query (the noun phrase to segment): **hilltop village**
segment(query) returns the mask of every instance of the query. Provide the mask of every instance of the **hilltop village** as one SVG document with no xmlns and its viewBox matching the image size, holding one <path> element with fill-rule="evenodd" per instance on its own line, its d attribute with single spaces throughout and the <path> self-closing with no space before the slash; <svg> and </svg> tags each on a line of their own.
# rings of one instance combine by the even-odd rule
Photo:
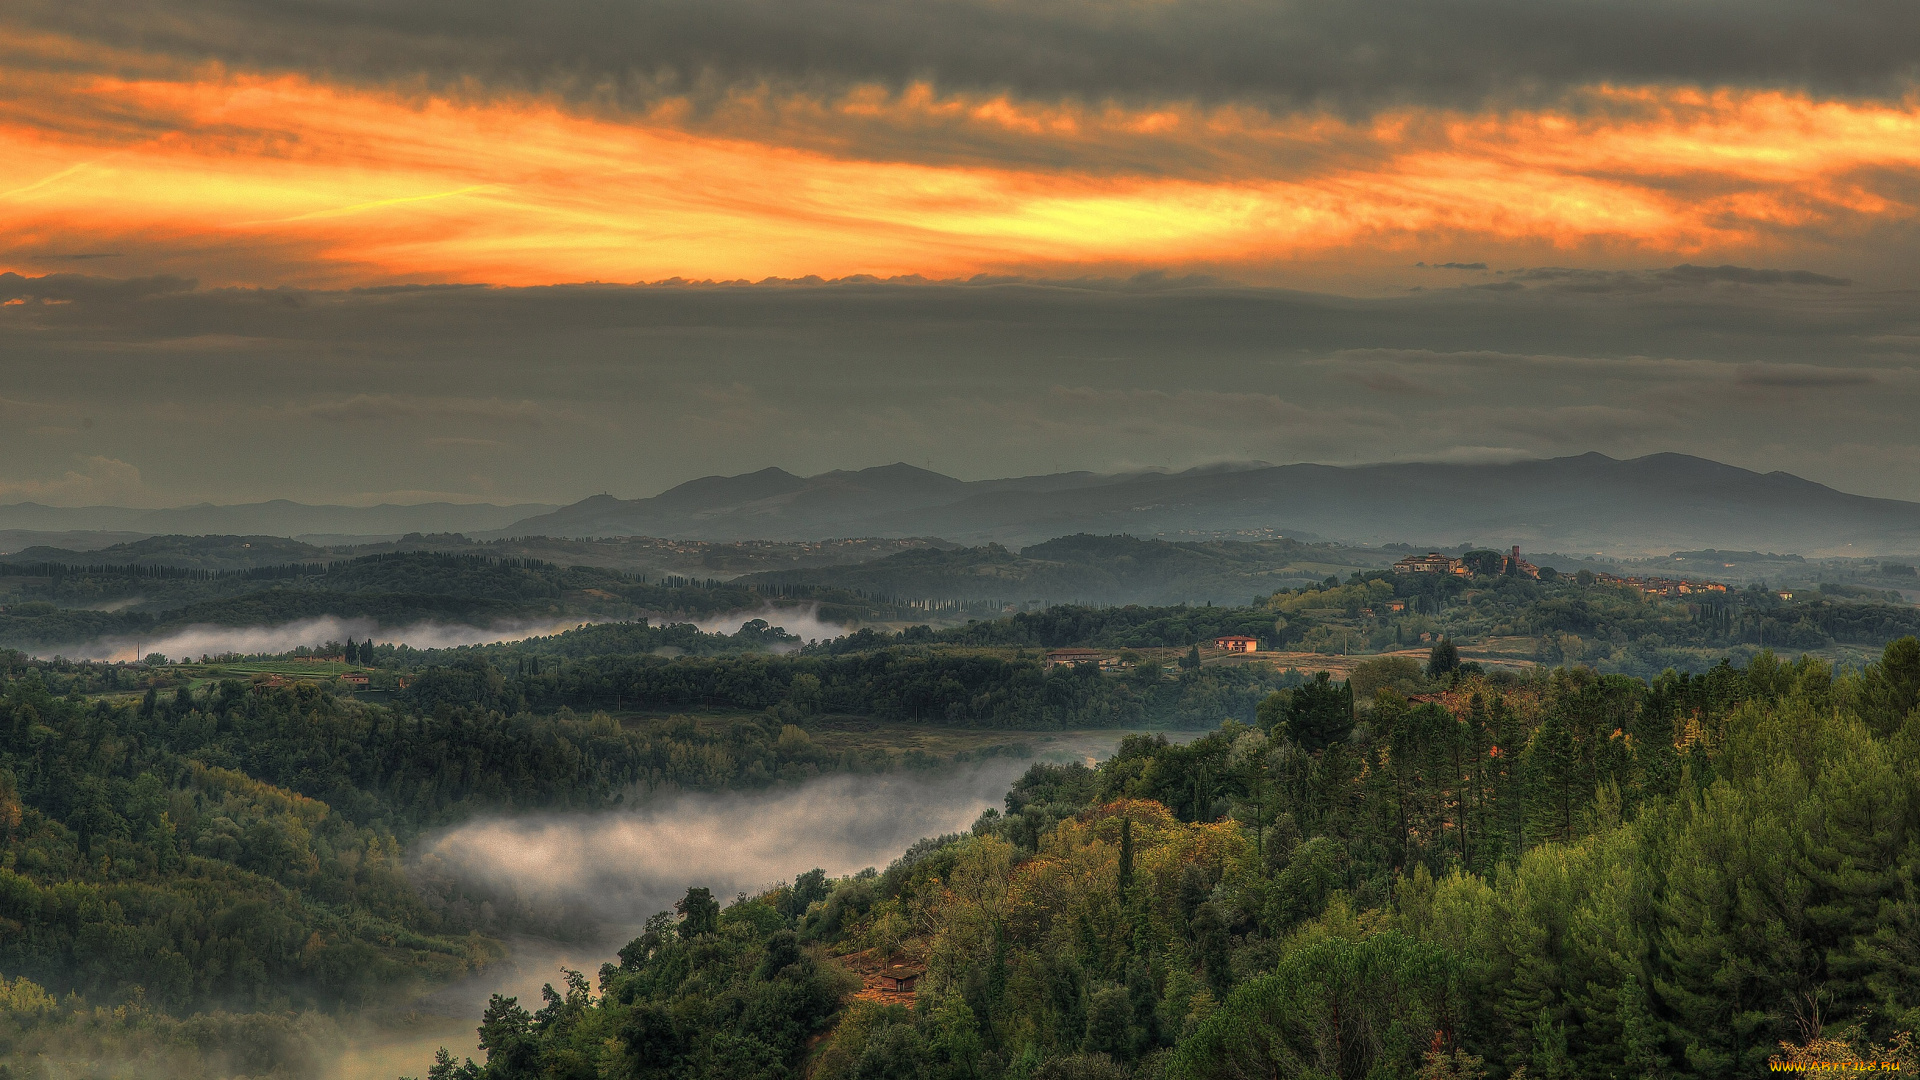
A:
<svg viewBox="0 0 1920 1080">
<path fill-rule="evenodd" d="M 1541 568 L 1522 558 L 1518 545 L 1514 545 L 1507 554 L 1489 551 L 1469 552 L 1458 558 L 1435 552 L 1403 558 L 1392 565 L 1393 572 L 1404 574 L 1437 574 L 1471 577 L 1476 574 L 1517 575 L 1537 580 L 1559 576 L 1550 568 Z M 1579 576 L 1580 582 L 1629 587 L 1650 596 L 1675 597 L 1686 595 L 1728 592 L 1728 585 L 1718 582 L 1662 577 L 1621 576 L 1602 572 L 1582 571 Z"/>
<path fill-rule="evenodd" d="M 1807 620 L 1825 617 L 1837 592 L 1798 608 L 1790 591 L 1733 589 L 1726 583 L 1692 578 L 1622 575 L 1586 569 L 1567 574 L 1524 558 L 1516 544 L 1503 552 L 1476 548 L 1455 556 L 1436 551 L 1411 555 L 1386 567 L 1337 576 L 1256 599 L 1249 608 L 1193 610 L 1177 622 L 1191 635 L 1179 639 L 1170 621 L 1157 640 L 1134 639 L 1130 648 L 1067 641 L 1043 653 L 1046 667 L 1082 666 L 1114 673 L 1145 666 L 1173 674 L 1201 666 L 1255 662 L 1306 672 L 1325 669 L 1340 677 L 1368 658 L 1424 659 L 1424 650 L 1446 639 L 1474 662 L 1518 669 L 1532 663 L 1588 662 L 1650 675 L 1670 665 L 1694 662 L 1686 652 L 1653 647 L 1653 638 L 1709 648 L 1798 644 L 1855 636 L 1855 630 L 1819 631 Z"/>
</svg>

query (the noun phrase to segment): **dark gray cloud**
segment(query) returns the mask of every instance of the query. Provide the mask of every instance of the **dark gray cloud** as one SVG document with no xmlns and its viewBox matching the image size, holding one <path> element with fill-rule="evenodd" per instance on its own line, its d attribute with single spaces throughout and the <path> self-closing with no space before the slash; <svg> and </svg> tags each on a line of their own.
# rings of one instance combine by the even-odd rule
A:
<svg viewBox="0 0 1920 1080">
<path fill-rule="evenodd" d="M 1868 495 L 1920 496 L 1920 292 L 1825 284 L 1786 271 L 1616 273 L 1567 268 L 1507 275 L 1513 292 L 1455 288 L 1362 299 L 1192 279 L 775 282 L 721 285 L 382 288 L 350 291 L 191 289 L 183 283 L 75 277 L 1 279 L 0 350 L 11 361 L 0 441 L 0 501 L 398 501 L 447 497 L 562 503 L 602 491 L 640 497 L 692 477 L 778 466 L 804 473 L 906 461 L 973 479 L 1081 468 L 1184 467 L 1225 460 L 1356 462 L 1682 451 L 1764 471 L 1783 469 Z"/>
<path fill-rule="evenodd" d="M 181 58 L 415 85 L 552 90 L 607 102 L 765 86 L 831 94 L 856 82 L 897 87 L 925 79 L 943 91 L 1006 91 L 1034 99 L 1252 101 L 1283 107 L 1313 104 L 1359 107 L 1406 101 L 1460 105 L 1555 95 L 1571 85 L 1650 82 L 1801 87 L 1838 95 L 1900 95 L 1910 86 L 1920 60 L 1920 8 L 1904 0 L 1348 0 L 1341 2 L 1226 0 L 926 0 L 567 0 L 540 4 L 484 0 L 15 0 L 10 15 L 21 24 Z"/>
<path fill-rule="evenodd" d="M 190 292 L 197 284 L 194 280 L 169 276 L 117 279 L 78 274 L 50 274 L 42 276 L 25 276 L 12 272 L 0 273 L 0 302 L 22 300 L 69 302 L 78 300 L 105 303 L 127 302 L 164 294 Z"/>
<path fill-rule="evenodd" d="M 1787 285 L 1841 288 L 1855 285 L 1852 279 L 1796 269 L 1758 268 L 1732 265 L 1702 266 L 1683 264 L 1674 267 L 1642 270 L 1610 270 L 1563 267 L 1523 268 L 1499 272 L 1506 280 L 1475 287 L 1510 291 L 1524 285 L 1566 292 L 1593 293 L 1653 293 L 1681 286 L 1734 285 Z M 1460 269 L 1484 269 L 1484 266 L 1455 266 Z"/>
<path fill-rule="evenodd" d="M 1722 265 L 1711 267 L 1684 264 L 1658 273 L 1660 277 L 1667 280 L 1686 283 L 1729 282 L 1744 284 L 1792 284 L 1842 287 L 1854 284 L 1850 279 L 1830 276 L 1803 270 L 1784 270 Z"/>
</svg>

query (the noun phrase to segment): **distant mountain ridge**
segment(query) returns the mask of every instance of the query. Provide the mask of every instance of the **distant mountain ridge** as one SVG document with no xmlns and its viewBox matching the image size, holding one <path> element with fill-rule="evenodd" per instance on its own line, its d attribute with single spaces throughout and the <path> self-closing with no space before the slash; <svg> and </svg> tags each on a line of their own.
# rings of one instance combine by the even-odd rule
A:
<svg viewBox="0 0 1920 1080">
<path fill-rule="evenodd" d="M 204 504 L 160 509 L 144 509 L 108 506 L 65 508 L 28 502 L 0 505 L 0 530 L 51 532 L 102 531 L 151 535 L 395 536 L 411 533 L 478 532 L 501 529 L 519 520 L 554 509 L 551 504 L 526 503 L 513 505 L 437 503 L 359 507 L 302 504 L 283 499 L 258 503 L 227 505 Z"/>
<path fill-rule="evenodd" d="M 497 535 L 605 536 L 638 535 L 719 540 L 760 539 L 798 540 L 853 536 L 936 536 L 962 543 L 996 542 L 1016 546 L 1074 533 L 1153 535 L 1269 530 L 1352 543 L 1517 543 L 1532 549 L 1650 553 L 1703 548 L 1754 548 L 1829 555 L 1920 552 L 1920 503 L 1852 495 L 1784 472 L 1763 474 L 1689 455 L 1661 454 L 1626 460 L 1593 454 L 1504 464 L 1244 465 L 1165 473 L 1097 474 L 1082 472 L 967 482 L 905 464 L 801 477 L 776 468 L 731 477 L 705 476 L 649 498 L 625 500 L 603 495 L 513 523 Z"/>
<path fill-rule="evenodd" d="M 14 551 L 31 547 L 98 548 L 151 536 L 278 536 L 327 545 L 423 533 L 461 533 L 474 538 L 643 536 L 720 541 L 936 537 L 963 544 L 999 543 L 1014 548 L 1079 533 L 1188 538 L 1245 533 L 1356 543 L 1523 545 L 1526 549 L 1637 555 L 1699 549 L 1768 550 L 1810 555 L 1920 555 L 1920 503 L 1852 495 L 1784 472 L 1763 474 L 1688 455 L 1663 453 L 1624 461 L 1596 454 L 1502 464 L 1270 465 L 1258 462 L 1209 466 L 1182 472 L 1070 473 L 965 481 L 902 463 L 802 477 L 778 468 L 692 480 L 650 498 L 628 500 L 601 494 L 567 506 L 439 503 L 364 507 L 312 506 L 284 500 L 228 506 L 58 508 L 31 503 L 0 505 L 0 535 Z"/>
</svg>

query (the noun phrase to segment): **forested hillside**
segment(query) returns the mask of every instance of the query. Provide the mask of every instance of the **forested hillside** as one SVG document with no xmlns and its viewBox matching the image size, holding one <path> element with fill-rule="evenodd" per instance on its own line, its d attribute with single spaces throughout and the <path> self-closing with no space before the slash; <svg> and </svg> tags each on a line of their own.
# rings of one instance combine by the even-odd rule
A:
<svg viewBox="0 0 1920 1080">
<path fill-rule="evenodd" d="M 229 680 L 192 686 L 184 677 L 149 671 L 144 694 L 102 693 L 104 666 L 37 662 L 0 651 L 0 983 L 0 1070 L 47 1055 L 71 1063 L 139 1059 L 142 1076 L 317 1075 L 332 1017 L 371 1007 L 387 1008 L 500 957 L 500 932 L 585 932 L 582 922 L 491 909 L 464 896 L 458 883 L 419 880 L 405 869 L 405 846 L 424 829 L 488 812 L 603 808 L 659 790 L 719 790 L 800 780 L 829 770 L 884 770 L 898 761 L 884 752 L 823 751 L 799 726 L 740 718 L 716 727 L 682 717 L 623 725 L 603 715 L 503 713 L 477 704 L 415 712 L 366 704 L 307 683 L 285 687 Z"/>
<path fill-rule="evenodd" d="M 606 625 L 484 649 L 396 655 L 392 662 L 421 673 L 408 693 L 415 704 L 480 703 L 496 708 L 775 710 L 787 718 L 826 712 L 887 719 L 1011 727 L 1209 724 L 1225 716 L 1249 723 L 1261 695 L 1297 682 L 1321 654 L 1363 655 L 1429 647 L 1439 641 L 1493 643 L 1488 652 L 1516 661 L 1587 664 L 1601 671 L 1652 677 L 1667 669 L 1703 671 L 1725 656 L 1744 660 L 1770 647 L 1870 655 L 1898 637 L 1920 631 L 1920 608 L 1836 592 L 1793 597 L 1753 589 L 1670 598 L 1579 577 L 1537 580 L 1511 575 L 1452 576 L 1357 572 L 1349 577 L 1277 592 L 1257 605 L 1232 607 L 1056 606 L 936 629 L 925 625 L 892 631 L 869 627 L 781 655 L 764 655 L 760 648 L 792 649 L 798 640 L 757 623 L 723 639 L 682 626 Z M 1167 650 L 1185 650 L 1224 635 L 1254 636 L 1264 650 L 1290 650 L 1284 663 L 1169 668 Z M 1043 651 L 1074 647 L 1107 649 L 1122 667 L 1114 672 L 1049 667 Z"/>
<path fill-rule="evenodd" d="M 0 645 L 68 655 L 108 655 L 189 627 L 272 628 L 323 617 L 355 620 L 387 641 L 408 627 L 461 626 L 519 631 L 543 623 L 649 620 L 649 627 L 527 644 L 527 656 L 785 651 L 817 636 L 828 653 L 864 652 L 894 644 L 946 644 L 982 647 L 1183 648 L 1225 634 L 1256 636 L 1264 649 L 1327 654 L 1366 654 L 1422 647 L 1443 636 L 1521 662 L 1586 664 L 1600 670 L 1650 677 L 1669 667 L 1698 672 L 1728 654 L 1744 659 L 1764 648 L 1823 652 L 1829 659 L 1858 662 L 1896 637 L 1920 631 L 1920 612 L 1895 589 L 1831 582 L 1810 590 L 1743 588 L 1655 596 L 1588 574 L 1502 574 L 1495 552 L 1468 552 L 1475 574 L 1407 574 L 1363 568 L 1321 575 L 1354 553 L 1289 541 L 1177 543 L 1075 535 L 1037 545 L 1016 556 L 1002 549 L 919 548 L 858 565 L 718 578 L 647 577 L 612 569 L 459 552 L 397 551 L 343 560 L 213 569 L 159 563 L 0 562 Z M 1233 603 L 1038 604 L 1055 591 L 1091 600 L 1144 595 L 1232 598 Z M 705 637 L 674 623 L 739 624 L 757 617 L 806 631 Z M 1872 581 L 1898 583 L 1911 566 L 1875 563 Z M 807 558 L 831 558 L 842 545 L 788 545 L 808 548 Z"/>
<path fill-rule="evenodd" d="M 1191 727 L 1231 716 L 1251 720 L 1258 702 L 1273 690 L 1300 680 L 1298 672 L 1280 672 L 1268 665 L 1196 668 L 1168 676 L 1157 664 L 1140 665 L 1114 677 L 1086 665 L 1049 666 L 1033 653 L 919 645 L 895 645 L 872 650 L 828 655 L 736 656 L 686 660 L 621 652 L 529 667 L 512 658 L 505 670 L 476 655 L 426 667 L 402 696 L 410 706 L 424 710 L 461 704 L 497 709 L 637 709 L 650 711 L 735 710 L 769 711 L 786 722 L 822 713 L 871 717 L 879 720 L 1027 729 L 1157 725 Z"/>
<path fill-rule="evenodd" d="M 1552 665 L 1574 663 L 1651 678 L 1668 667 L 1701 672 L 1729 654 L 1745 658 L 1765 648 L 1799 651 L 1842 648 L 1875 652 L 1898 637 L 1920 632 L 1920 607 L 1888 600 L 1883 592 L 1841 586 L 1787 596 L 1757 588 L 1666 597 L 1586 577 L 1543 574 L 1540 580 L 1509 574 L 1447 575 L 1359 572 L 1277 592 L 1250 606 L 1097 607 L 1058 605 L 960 625 L 890 635 L 865 629 L 818 647 L 825 652 L 861 651 L 894 642 L 919 641 L 977 646 L 1149 648 L 1183 647 L 1229 633 L 1256 637 L 1262 649 L 1329 654 L 1364 654 L 1420 647 L 1441 639 L 1493 644 L 1508 658 Z"/>
<path fill-rule="evenodd" d="M 1175 542 L 1126 536 L 1096 536 L 1081 534 L 1030 545 L 1016 553 L 996 544 L 970 548 L 913 550 L 862 564 L 764 572 L 747 576 L 746 583 L 844 587 L 878 595 L 1012 601 L 1049 598 L 1053 603 L 1170 604 L 1185 602 L 1244 603 L 1249 596 L 1264 595 L 1279 587 L 1318 581 L 1331 571 L 1380 566 L 1389 559 L 1377 553 L 1291 540 Z"/>
<path fill-rule="evenodd" d="M 1366 702 L 1325 679 L 1267 698 L 1254 725 L 1231 723 L 1185 747 L 1138 735 L 1101 767 L 1036 765 L 969 834 L 919 843 L 885 871 L 829 881 L 817 872 L 724 906 L 697 887 L 592 978 L 575 976 L 537 1012 L 497 997 L 482 1020 L 483 1063 L 440 1060 L 433 1078 L 587 1077 L 1332 1078 L 1343 1080 L 1746 1077 L 1783 1063 L 1883 1060 L 1916 1068 L 1912 1037 L 1920 1012 L 1920 642 L 1906 638 L 1861 673 L 1773 659 L 1644 681 L 1571 669 L 1523 679 L 1455 674 L 1445 692 L 1414 702 L 1385 689 Z M 913 993 L 852 989 L 876 957 L 921 974 Z"/>
<path fill-rule="evenodd" d="M 425 622 L 456 622 L 483 627 L 507 620 L 625 618 L 657 612 L 689 619 L 802 602 L 825 618 L 856 619 L 894 614 L 891 609 L 845 590 L 793 588 L 760 591 L 715 580 L 671 577 L 658 580 L 597 567 L 561 567 L 533 560 L 414 551 L 330 562 L 294 563 L 234 570 L 200 570 L 142 563 L 72 565 L 56 562 L 0 563 L 0 645 L 25 648 L 79 644 L 105 636 L 149 635 L 190 625 L 271 626 L 319 616 L 368 619 L 381 626 L 402 627 Z"/>
</svg>

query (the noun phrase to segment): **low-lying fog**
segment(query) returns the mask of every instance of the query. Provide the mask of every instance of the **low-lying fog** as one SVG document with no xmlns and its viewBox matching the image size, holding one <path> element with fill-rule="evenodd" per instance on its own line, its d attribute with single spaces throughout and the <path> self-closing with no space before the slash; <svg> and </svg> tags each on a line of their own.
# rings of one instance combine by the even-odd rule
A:
<svg viewBox="0 0 1920 1080">
<path fill-rule="evenodd" d="M 81 644 L 34 651 L 43 660 L 57 655 L 76 660 L 133 661 L 156 652 L 177 660 L 203 656 L 278 654 L 352 638 L 425 650 L 510 642 L 562 633 L 590 622 L 581 618 L 505 621 L 482 627 L 455 623 L 421 622 L 398 628 L 382 627 L 371 619 L 325 616 L 274 625 L 245 627 L 194 625 L 148 637 L 108 637 Z M 847 633 L 846 627 L 819 619 L 815 608 L 777 608 L 769 607 L 693 620 L 676 619 L 672 622 L 690 622 L 706 633 L 734 634 L 750 620 L 761 619 L 804 640 L 828 639 Z"/>
<path fill-rule="evenodd" d="M 350 1045 L 336 1067 L 336 1080 L 391 1080 L 398 1075 L 423 1076 L 437 1046 L 444 1045 L 457 1056 L 475 1054 L 475 1028 L 489 994 L 504 992 L 536 1008 L 542 983 L 558 983 L 562 964 L 593 975 L 637 930 L 648 914 L 668 909 L 691 886 L 707 886 L 723 904 L 819 866 L 837 877 L 870 866 L 883 869 L 916 839 L 967 830 L 983 809 L 1000 806 L 1010 783 L 1031 763 L 1024 759 L 993 759 L 965 769 L 825 777 L 799 786 L 747 793 L 675 795 L 626 810 L 581 814 L 548 814 L 472 821 L 421 841 L 414 865 L 429 888 L 454 884 L 488 903 L 512 908 L 521 919 L 596 928 L 586 941 L 510 937 L 511 960 L 420 1001 L 414 1022 L 404 1030 L 363 1037 Z M 1116 745 L 1121 732 L 1055 740 L 1048 757 L 1102 757 Z"/>
<path fill-rule="evenodd" d="M 688 622 L 707 633 L 731 635 L 738 632 L 746 623 L 755 619 L 765 620 L 770 626 L 781 628 L 803 640 L 829 640 L 849 633 L 846 626 L 819 619 L 817 605 L 794 607 L 774 607 L 770 605 L 758 609 L 728 613 L 701 619 L 673 619 L 675 623 Z"/>
<path fill-rule="evenodd" d="M 742 891 L 755 892 L 817 866 L 838 877 L 870 865 L 882 868 L 917 838 L 965 830 L 985 807 L 997 806 L 1027 761 L 1001 758 L 956 770 L 915 770 L 873 775 L 834 775 L 793 787 L 753 793 L 683 794 L 626 811 L 488 819 L 464 824 L 418 845 L 415 865 L 434 879 L 466 885 L 473 894 L 524 907 L 535 918 L 544 913 L 561 914 L 570 928 L 589 922 L 627 927 L 671 906 L 690 885 L 704 885 L 725 900 Z"/>
<path fill-rule="evenodd" d="M 561 633 L 584 624 L 582 619 L 498 622 L 486 627 L 424 621 L 401 628 L 383 628 L 371 619 L 325 616 L 268 626 L 236 627 L 212 625 L 193 625 L 151 636 L 102 638 L 83 644 L 37 651 L 44 658 L 57 654 L 74 660 L 129 661 L 157 652 L 179 661 L 201 656 L 277 654 L 352 638 L 358 640 L 370 638 L 382 644 L 403 644 L 421 650 L 506 642 Z"/>
</svg>

